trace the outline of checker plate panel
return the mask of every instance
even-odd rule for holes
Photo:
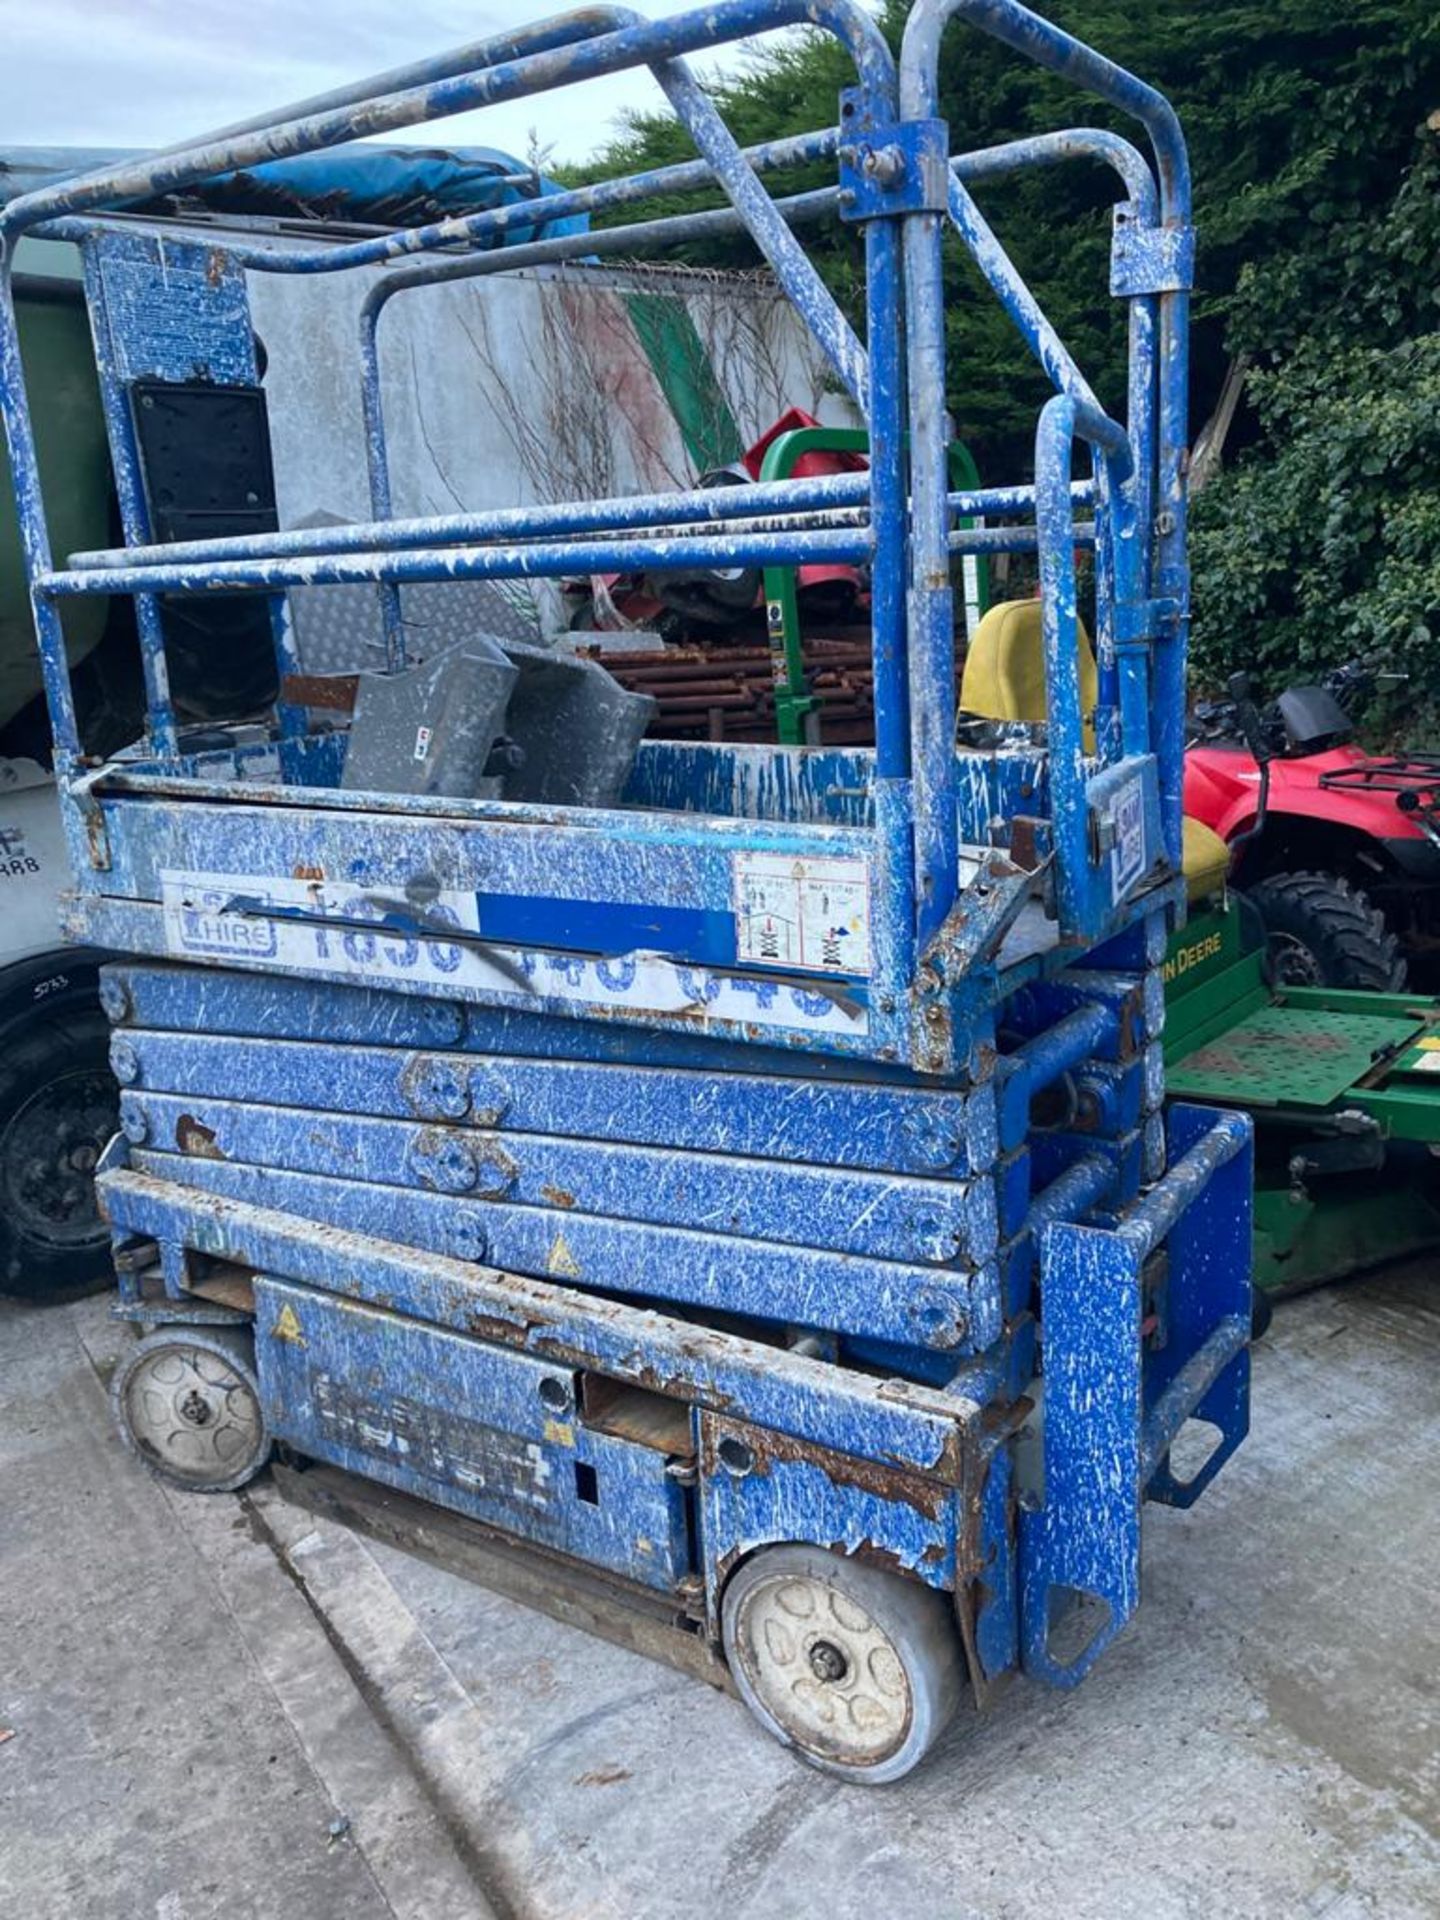
[[[1384,1056],[1396,1054],[1420,1030],[1422,1023],[1406,1017],[1331,1013],[1275,1006],[1262,1008],[1207,1045],[1168,1066],[1165,1080],[1169,1094],[1258,1106],[1297,1105],[1324,1109],[1342,1097]]]

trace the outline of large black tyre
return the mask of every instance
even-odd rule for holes
[[[0,1294],[48,1303],[75,1299],[113,1284],[108,1235],[96,1208],[92,1179],[95,1162],[117,1126],[118,1091],[108,1068],[109,1026],[97,1000],[99,955],[55,953],[17,964],[0,974]]]
[[[1387,992],[1400,990],[1405,984],[1405,963],[1399,953],[1397,939],[1363,892],[1335,874],[1306,871],[1270,875],[1246,891],[1264,924],[1276,984]]]

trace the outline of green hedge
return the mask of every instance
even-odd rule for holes
[[[1214,680],[1249,664],[1271,682],[1361,653],[1380,653],[1412,673],[1409,707],[1439,700],[1436,381],[1440,236],[1435,153],[1440,97],[1440,9],[1430,0],[1287,0],[1198,6],[1195,0],[1039,0],[1049,16],[1158,85],[1177,104],[1191,148],[1199,244],[1192,356],[1192,415],[1197,431],[1211,413],[1233,354],[1248,353],[1252,367],[1224,466],[1195,503],[1195,661],[1198,675]],[[985,186],[976,197],[1107,405],[1123,407],[1124,312],[1106,296],[1111,178],[1106,169],[1073,164]],[[1035,413],[1047,390],[1006,318],[957,248],[945,269],[953,412],[987,479],[1020,479],[1031,471]],[[942,100],[956,150],[1086,121],[1137,131],[985,37],[956,24],[944,41]],[[753,60],[739,79],[717,90],[726,116],[747,144],[831,121],[847,64],[831,41],[803,35]],[[639,116],[603,159],[605,171],[689,157],[686,139],[666,118]],[[820,269],[858,320],[854,237],[821,228],[810,241]],[[694,257],[720,265],[753,259],[743,241],[697,249]],[[897,47],[906,9],[887,5],[881,23]],[[820,184],[826,168],[785,185]]]

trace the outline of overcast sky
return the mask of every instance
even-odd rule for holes
[[[0,0],[0,146],[149,147],[163,145],[531,20],[565,9],[565,0],[288,0]],[[632,72],[446,121],[442,131],[409,130],[395,139],[496,146],[523,156],[531,127],[558,160],[583,160],[603,144],[625,107],[654,105],[662,99],[648,73]],[[686,0],[628,0],[639,11],[655,17],[682,10]],[[699,70],[715,72],[717,62],[700,60]]]

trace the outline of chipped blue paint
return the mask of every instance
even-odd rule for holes
[[[865,749],[800,749],[783,752],[764,746],[720,748],[701,742],[654,741],[641,744],[625,793],[626,803],[642,808],[766,820],[868,827],[873,822],[875,756]]]
[[[499,1266],[509,1273],[603,1287],[611,1293],[716,1313],[739,1312],[755,1322],[833,1332],[838,1321],[864,1337],[965,1356],[992,1343],[1000,1329],[998,1269],[991,1263],[971,1271],[912,1266],[817,1249],[574,1213],[558,1221],[553,1211],[259,1165],[159,1154],[140,1147],[133,1157],[138,1169],[192,1193],[221,1195],[331,1226],[352,1226],[395,1245],[422,1246]]]
[[[67,557],[71,570],[85,571],[127,563],[131,565],[362,553],[381,547],[396,551],[540,532],[587,533],[669,524],[677,526],[744,522],[757,531],[774,531],[781,523],[773,508],[790,524],[859,524],[854,513],[866,503],[870,488],[866,474],[855,473],[755,484],[742,491],[709,489],[491,510],[479,513],[374,520],[275,533],[81,551]],[[1034,512],[1033,486],[964,489],[948,495],[955,515]],[[1094,504],[1094,482],[1076,480],[1070,489],[1076,507]]]
[[[112,1224],[120,1231],[194,1249],[331,1294],[469,1334],[737,1416],[814,1443],[915,1469],[950,1485],[960,1481],[980,1409],[965,1400],[904,1379],[881,1379],[757,1341],[554,1284],[496,1272],[458,1256],[397,1243],[348,1227],[320,1233],[303,1217],[210,1195],[197,1196],[175,1183],[115,1164],[105,1175],[105,1201]]]
[[[128,958],[105,976],[125,1134],[106,1154],[98,1185],[116,1242],[123,1314],[204,1318],[194,1290],[218,1259],[254,1277],[259,1377],[272,1430],[290,1445],[650,1588],[713,1637],[731,1569],[773,1541],[804,1539],[953,1593],[978,1697],[1011,1668],[1072,1685],[1135,1609],[1142,1500],[1192,1501],[1244,1436],[1247,1402],[1249,1128],[1238,1118],[1176,1108],[1165,1133],[1160,963],[1177,914],[1185,611],[1185,323],[1193,245],[1184,141],[1159,95],[1010,0],[916,0],[897,61],[854,0],[728,0],[662,21],[600,6],[485,41],[158,156],[30,195],[0,210],[0,390],[74,875],[66,930]],[[346,740],[288,709],[223,746],[180,752],[155,604],[163,592],[266,594],[282,673],[294,669],[286,610],[292,587],[354,581],[382,590],[392,670],[402,665],[398,583],[845,560],[870,569],[877,744],[806,749],[647,742],[612,809],[340,791]],[[590,251],[645,251],[743,227],[869,430],[868,473],[393,520],[375,328],[397,292]],[[107,211],[213,173],[642,65],[653,72],[699,157],[671,167],[412,230],[278,253],[221,228],[198,242]],[[358,352],[372,507],[360,525],[160,544],[152,538],[128,410],[137,374],[254,382],[246,273],[339,271],[397,261],[364,301]],[[56,562],[48,549],[8,276],[15,237],[37,228],[81,243],[126,544]],[[1125,419],[1106,414],[973,197],[1019,167],[1101,163],[1116,177],[1110,289],[1127,307]],[[941,248],[962,244],[1056,390],[1038,418],[1034,486],[950,487]],[[953,555],[1034,550],[1042,583],[1048,726],[955,733]],[[1114,133],[1081,127],[954,155],[937,109],[940,36],[957,17],[1141,122],[1155,164]],[[741,151],[683,56],[795,23],[832,34],[855,65],[836,125]],[[59,617],[67,597],[133,596],[147,677],[147,742],[82,770]],[[863,347],[796,236],[826,214],[863,233]],[[577,236],[539,232],[552,221],[717,187],[725,205]],[[1094,544],[1099,704],[1084,715],[1076,666],[1075,547]],[[1213,1422],[1222,1441],[1195,1481],[1176,1479],[1169,1451],[1189,1418]],[[1100,1633],[1072,1660],[1054,1602],[1071,1593],[1104,1610]],[[773,197],[766,181],[793,163],[831,166],[831,182]],[[518,250],[485,249],[518,225],[539,233]]]
[[[798,1077],[599,1064],[586,1059],[533,1058],[402,1051],[351,1044],[332,1052],[327,1040],[288,1041],[126,1030],[112,1042],[112,1065],[122,1087],[312,1107],[317,1084],[325,1089],[325,1109],[446,1124],[459,1122],[523,1133],[556,1134],[694,1151],[915,1174],[983,1172],[990,1164],[994,1122],[987,1092]]]
[[[1115,1230],[1054,1223],[1042,1234],[1041,1301],[1046,1334],[1041,1485],[1030,1484],[1021,1529],[1023,1663],[1058,1687],[1076,1684],[1123,1626],[1139,1602],[1141,1502],[1163,1468],[1162,1495],[1183,1504],[1198,1494],[1245,1436],[1248,1414],[1249,1292],[1231,1258],[1237,1232],[1249,1232],[1251,1166],[1249,1124],[1241,1117],[1179,1107],[1171,1111],[1171,1180]],[[1146,1258],[1171,1233],[1171,1259],[1184,1261],[1181,1302],[1165,1301],[1166,1330],[1179,1338],[1148,1354],[1140,1332],[1144,1312],[1155,1304],[1145,1287]],[[1219,1427],[1219,1443],[1192,1486],[1175,1486],[1167,1467],[1169,1448],[1185,1419],[1195,1412]],[[1099,1602],[1102,1614],[1081,1649],[1056,1648],[1057,1598]]]
[[[796,1049],[814,1063],[825,1055],[883,1062],[900,1059],[902,1049],[885,1035],[897,1031],[893,1005],[875,1019],[857,993],[837,992],[822,981],[777,980],[758,973],[732,974],[646,956],[599,960],[545,950],[492,948],[464,935],[417,941],[402,932],[388,932],[375,921],[318,922],[298,916],[273,919],[242,910],[228,913],[221,938],[176,939],[162,906],[82,894],[62,905],[61,925],[68,938],[97,947],[167,958],[179,953],[196,966],[272,969],[278,964],[292,977],[317,980],[341,979],[403,995],[435,996],[480,1003],[500,1015],[632,1023],[638,1046],[653,1031]],[[569,1054],[584,1045],[583,1035],[558,1038],[554,1051]]]
[[[308,586],[571,576],[618,569],[667,571],[695,567],[725,567],[736,558],[736,542],[719,535],[636,536],[621,543],[614,540],[518,544],[472,549],[449,547],[287,559],[215,561],[198,566],[165,558],[147,567],[122,566],[53,571],[40,582],[43,594],[52,599],[137,592],[232,592]],[[743,548],[759,564],[858,563],[869,560],[872,545],[865,530],[823,529],[756,533]]]
[[[235,261],[204,245],[172,234],[161,237],[121,231],[100,244],[96,235],[85,235],[81,248],[87,298],[95,319],[96,368],[111,449],[122,531],[128,544],[145,545],[153,535],[143,482],[132,408],[132,384],[139,380],[198,381],[223,386],[257,387],[259,374],[243,274]],[[158,600],[143,592],[134,601],[146,692],[151,750],[165,757],[178,754]],[[268,608],[280,676],[299,670],[284,596],[271,596]],[[281,740],[294,743],[306,735],[305,712],[283,703],[276,708]],[[138,404],[153,405],[153,396],[143,395]]]
[[[992,1257],[998,1240],[993,1190],[987,1178],[971,1184],[865,1174],[822,1166],[680,1152],[658,1156],[627,1145],[350,1116],[331,1112],[297,1121],[292,1109],[261,1104],[131,1092],[121,1100],[121,1126],[130,1141],[232,1160],[394,1184],[412,1184],[495,1203],[690,1227],[711,1234],[769,1240],[885,1259],[972,1267]],[[493,1256],[523,1267],[518,1254]],[[564,1218],[551,1222],[553,1232],[562,1232]]]
[[[751,1072],[820,1079],[839,1073],[855,1080],[913,1084],[895,1067],[793,1051],[751,1043],[738,1055],[735,1042],[693,1030],[694,1022],[673,1031],[604,1021],[558,1021],[545,1015],[474,1003],[307,981],[266,971],[249,974],[163,966],[108,967],[101,989],[106,1008],[115,1023],[277,1039],[307,1039],[323,1031],[331,1042],[358,1041],[418,1048],[449,1047],[481,1053],[732,1071],[741,1065]],[[987,1164],[993,1144],[993,1109],[984,1086],[968,1095],[947,1090],[945,1106],[964,1115],[949,1130],[979,1165]]]
[[[277,533],[80,552],[69,557],[72,570],[91,571],[124,562],[133,565],[364,553],[381,546],[394,551],[547,532],[569,534],[645,528],[653,525],[700,526],[743,520],[769,531],[783,523],[779,517],[766,521],[761,517],[774,508],[789,521],[802,511],[806,516],[849,510],[862,506],[866,493],[865,476],[844,474],[732,491],[708,489],[658,495],[641,494],[604,500],[498,509],[469,514],[375,521]]]
[[[947,1590],[955,1585],[958,1543],[967,1529],[956,1495],[924,1481],[894,1476],[887,1494],[863,1485],[864,1463],[847,1461],[843,1455],[778,1446],[772,1437],[755,1427],[707,1413],[700,1417],[701,1534],[707,1593],[721,1593],[727,1574],[738,1561],[766,1545],[805,1538],[843,1553],[861,1552],[900,1567],[927,1584]]]

